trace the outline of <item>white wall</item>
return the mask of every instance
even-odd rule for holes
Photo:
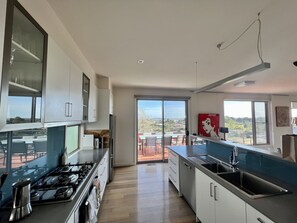
[[[274,145],[274,148],[282,148],[282,135],[287,134],[292,132],[292,128],[291,126],[287,127],[277,127],[276,124],[276,118],[275,107],[278,106],[288,106],[290,109],[290,97],[286,96],[272,95],[271,97],[271,101],[272,119],[272,135],[274,135],[272,144]]]
[[[200,113],[216,113],[220,114],[220,125],[224,126],[224,118],[223,103],[225,99],[236,99],[245,100],[243,99],[265,100],[270,101],[271,106],[270,110],[272,114],[269,121],[269,126],[272,136],[272,145],[265,147],[275,147],[273,148],[281,147],[281,140],[280,142],[281,135],[291,133],[291,127],[275,127],[275,106],[289,106],[291,97],[287,96],[262,95],[250,94],[234,94],[212,93],[204,93],[194,94],[188,91],[146,89],[134,88],[127,88],[115,87],[113,92],[114,96],[114,112],[117,117],[117,124],[116,133],[117,137],[116,141],[115,162],[117,166],[134,165],[136,162],[136,154],[135,145],[136,141],[135,137],[136,121],[136,102],[135,95],[162,96],[177,96],[192,97],[189,101],[189,127],[190,133],[197,133],[198,115]]]
[[[135,116],[136,108],[136,104],[135,95],[145,95],[156,96],[154,95],[163,96],[189,96],[192,94],[190,92],[182,91],[167,90],[143,89],[121,88],[113,88],[114,104],[114,113],[117,117],[116,130],[116,141],[115,162],[116,166],[134,165],[136,162],[135,139],[136,119],[135,121],[136,115]]]

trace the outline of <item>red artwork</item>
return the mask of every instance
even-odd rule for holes
[[[214,114],[200,113],[202,114],[198,114],[198,135],[200,135],[215,138],[219,138],[218,134],[219,126],[219,114]]]

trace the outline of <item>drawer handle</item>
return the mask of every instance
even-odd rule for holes
[[[172,164],[176,166],[176,163],[171,160],[169,160]]]
[[[213,183],[210,183],[210,197],[213,197],[213,194],[212,189]]]
[[[174,174],[176,174],[176,171],[171,168],[173,167],[169,167]]]
[[[264,219],[263,221],[259,216],[257,219],[260,223],[265,223]]]

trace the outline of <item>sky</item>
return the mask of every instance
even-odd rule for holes
[[[151,118],[162,118],[162,101],[158,100],[138,100],[138,108],[139,116],[141,115],[140,111],[144,110],[147,116]],[[164,118],[177,119],[185,118],[185,101],[164,101]]]
[[[224,101],[224,116],[235,117],[235,118],[242,117],[252,117],[251,108],[251,102],[249,101]],[[239,108],[240,106],[240,110]]]
[[[11,96],[10,95],[8,99],[9,101],[8,105],[7,118],[14,118],[18,116],[24,118],[31,118],[32,101],[32,97]],[[40,115],[41,102],[40,98],[37,98],[36,111],[36,117],[39,117]]]
[[[247,117],[251,118],[252,117],[251,102],[252,101],[224,101],[224,116],[226,116],[238,118]],[[265,115],[265,108],[264,103],[260,102],[259,103],[255,102],[255,116],[258,117],[264,117]]]
[[[252,116],[251,105],[251,101],[224,101],[224,115],[226,116],[238,118],[241,117],[247,117],[251,118]],[[140,112],[143,109],[148,117],[153,118],[162,118],[162,101],[158,100],[138,100],[138,108]],[[165,114],[165,118],[175,119],[178,118],[185,118],[185,101],[164,101],[165,109],[164,107]],[[264,106],[257,106],[256,113],[256,117],[262,116],[262,118],[265,113]],[[139,117],[141,114],[139,112]]]

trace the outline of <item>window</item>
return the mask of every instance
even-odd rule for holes
[[[152,99],[139,99],[137,101],[137,140],[138,150],[137,162],[163,161],[168,159],[168,147],[175,145],[186,145],[187,114],[187,99],[172,99],[168,98]]]
[[[77,125],[73,126],[67,126],[66,129],[66,133],[65,146],[67,150],[68,155],[69,154],[78,149],[79,145],[78,146],[79,132],[79,126]]]
[[[259,145],[268,144],[269,140],[267,108],[267,102],[259,101],[224,101],[224,111],[225,127],[229,128],[229,132],[226,139],[239,143],[249,145]]]

